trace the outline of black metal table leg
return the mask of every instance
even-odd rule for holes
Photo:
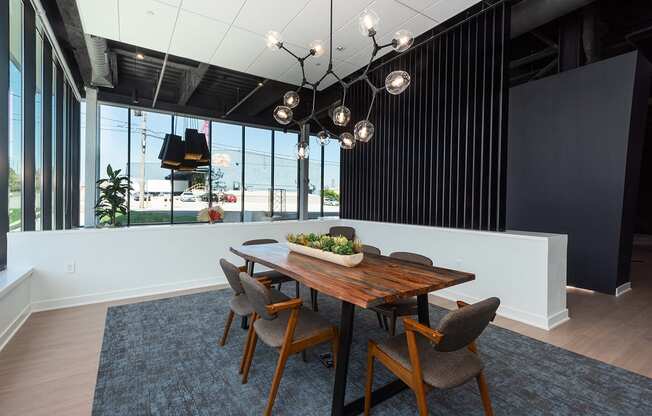
[[[428,294],[422,294],[417,296],[418,319],[419,323],[423,324],[429,327],[430,325],[429,309],[428,298]]]
[[[338,416],[344,415],[344,408],[348,369],[350,349],[352,341],[354,318],[355,306],[348,302],[342,300],[340,329],[339,340],[339,345],[337,355],[337,361],[333,393],[332,408],[331,415]]]

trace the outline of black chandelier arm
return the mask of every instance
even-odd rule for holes
[[[368,111],[365,119],[368,121],[375,101],[375,99],[379,91],[372,86],[372,99],[370,103]]]

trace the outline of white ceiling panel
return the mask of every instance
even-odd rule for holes
[[[234,25],[260,34],[264,34],[269,30],[275,30],[281,33],[292,19],[302,11],[305,6],[309,3],[309,0],[247,0],[247,1],[234,22]]]
[[[120,41],[138,46],[163,52],[167,51],[176,18],[178,8],[167,4],[152,0],[120,0],[119,4],[120,10]]]
[[[231,28],[212,58],[210,62],[212,64],[221,66],[240,71],[245,72],[263,50],[266,48],[260,35],[235,27]]]
[[[432,18],[440,22],[443,22],[453,17],[463,11],[479,2],[481,0],[441,0],[429,7],[422,10],[423,13]]]
[[[182,9],[206,16],[207,17],[231,24],[233,22],[246,0],[183,0]]]
[[[120,40],[119,27],[118,4],[118,0],[77,0],[77,3],[84,30],[87,33],[114,40]]]
[[[145,48],[166,52],[169,44],[171,54],[236,70],[246,72],[266,78],[298,83],[301,79],[296,60],[283,51],[270,51],[264,47],[264,34],[269,30],[276,30],[283,33],[286,46],[298,55],[305,55],[310,41],[320,39],[329,50],[329,18],[330,4],[328,0],[76,0],[85,32]],[[377,40],[382,43],[389,42],[394,32],[401,28],[407,29],[417,36],[480,1],[476,0],[334,0],[333,46],[334,66],[337,74],[343,77],[367,64],[372,50],[372,41],[358,32],[358,16],[366,7],[374,10],[380,17]],[[307,59],[306,70],[310,82],[316,81],[327,68],[328,50],[323,57]],[[178,10],[179,18],[174,28]],[[338,52],[338,45],[344,49]]]
[[[229,28],[229,24],[215,20],[181,9],[174,33],[169,53],[203,62],[209,62],[215,51],[222,41]]]

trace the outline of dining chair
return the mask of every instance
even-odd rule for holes
[[[239,274],[242,270],[225,259],[220,259],[220,265],[225,275],[230,286],[234,293],[232,298],[229,301],[229,312],[227,316],[223,334],[219,342],[220,347],[225,345],[232,322],[235,315],[242,317],[248,317],[252,315],[254,311],[253,307],[246,295],[240,281]],[[286,295],[276,290],[270,290],[271,296],[276,302],[280,302],[290,299]]]
[[[252,274],[255,277],[265,277],[272,281],[272,283],[277,285],[280,291],[282,283],[287,282],[295,280],[277,271],[273,270],[269,270],[267,271],[260,272]],[[243,243],[244,246],[266,244],[278,243],[278,241],[274,239],[255,239],[249,240]],[[295,281],[296,287],[295,285],[296,297],[300,297],[300,285],[298,281]]]
[[[242,382],[247,384],[249,372],[252,362],[258,338],[268,346],[278,349],[280,354],[272,382],[268,400],[264,415],[270,415],[278,390],[285,366],[289,355],[301,352],[313,346],[327,342],[331,343],[333,357],[337,356],[338,336],[338,329],[316,313],[302,306],[302,300],[298,298],[288,300],[281,302],[274,302],[270,288],[242,271],[240,275],[241,284],[254,309],[252,320],[250,327],[251,336],[245,350],[243,359],[245,363]]]
[[[364,411],[365,416],[370,414],[374,362],[375,358],[412,389],[416,396],[419,415],[424,416],[428,414],[425,392],[426,388],[450,389],[459,386],[475,378],[479,388],[485,415],[492,416],[493,412],[487,382],[483,371],[484,365],[478,354],[476,340],[494,318],[500,302],[498,298],[492,297],[471,305],[458,301],[458,309],[447,313],[441,320],[437,329],[433,329],[410,318],[404,318],[405,335],[394,336],[378,343],[370,340],[368,344],[367,372],[365,394]]]
[[[395,336],[396,328],[397,318],[404,316],[412,316],[417,314],[417,302],[416,297],[412,297],[397,300],[393,302],[383,304],[370,308],[376,312],[379,319],[379,325],[383,328],[389,331],[391,336]],[[416,253],[408,252],[392,252],[389,257],[426,266],[433,266],[433,261],[427,257]],[[380,317],[380,316],[382,316],[382,323]]]
[[[361,248],[362,252],[366,254],[379,255],[381,255],[381,250],[378,248],[374,246],[369,245],[365,245],[363,244]]]

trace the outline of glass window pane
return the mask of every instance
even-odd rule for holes
[[[10,39],[9,76],[9,179],[9,231],[21,230],[22,226],[22,101],[22,54],[23,50],[22,29],[22,2],[18,0],[9,0],[9,29]]]
[[[100,154],[99,179],[107,178],[107,168],[110,163],[113,170],[121,169],[121,175],[127,175],[128,135],[128,110],[125,108],[106,105],[100,105]],[[126,216],[119,215],[116,221],[119,225],[127,225],[127,220]]]
[[[86,188],[85,183],[85,153],[86,131],[86,102],[82,101],[80,104],[80,153],[79,151],[80,159],[80,173],[79,212],[79,217],[80,215],[79,223],[82,228],[85,224],[85,192]]]
[[[248,222],[270,220],[271,208],[271,139],[271,130],[262,129],[250,127],[245,127],[245,200],[244,204],[245,212],[244,220]]]
[[[174,196],[173,223],[180,223],[197,222],[197,216],[200,210],[209,207],[209,170],[207,166],[197,168],[193,171],[174,171]],[[184,137],[186,129],[194,129],[206,135],[207,143],[209,139],[209,121],[180,116],[175,116],[174,120],[175,126],[175,134]],[[159,154],[157,148],[156,156]]]
[[[309,159],[309,183],[308,192],[309,190],[308,200],[309,218],[318,218],[321,214],[321,200],[320,196],[322,191],[321,176],[322,148],[316,136],[310,136],[309,143],[310,150]]]
[[[42,203],[42,189],[43,157],[42,153],[43,145],[42,117],[43,99],[43,62],[42,58],[43,50],[43,40],[41,32],[37,29],[36,34],[36,59],[35,63],[36,67],[35,114],[35,171],[34,175],[35,187],[35,230],[42,230],[42,224],[41,210]]]
[[[242,181],[242,126],[213,122],[212,127],[211,164],[212,168],[212,183],[213,193],[217,195],[219,204],[225,212],[224,222],[240,222],[242,205],[241,193]]]
[[[298,161],[296,155],[296,147],[298,140],[298,134],[294,133],[284,133],[280,131],[276,131],[274,137],[274,180],[273,213],[274,219],[298,219]]]
[[[324,200],[324,216],[339,216],[340,182],[340,147],[339,142],[335,140],[331,140],[324,148],[324,182],[323,186]]]
[[[171,171],[160,167],[161,161],[157,158],[165,136],[171,129],[171,115],[131,109],[131,156],[130,167],[131,185],[133,189],[130,193],[130,225],[158,223],[170,224],[171,212]]]

